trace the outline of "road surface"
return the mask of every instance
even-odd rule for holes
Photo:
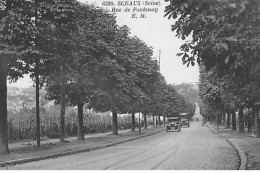
[[[189,128],[183,127],[181,132],[164,132],[111,147],[93,151],[67,156],[51,159],[17,165],[7,168],[10,169],[17,169],[42,170],[46,169],[51,170],[55,169],[76,170],[78,169],[83,170],[235,170],[239,166],[237,153],[234,149],[226,140],[221,138],[208,129],[206,126],[202,126],[202,123],[194,121]],[[199,114],[199,109],[197,108],[194,117],[202,119],[202,118]]]

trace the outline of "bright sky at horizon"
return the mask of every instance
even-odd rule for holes
[[[197,82],[199,81],[199,69],[197,64],[194,66],[189,66],[187,69],[187,66],[182,64],[182,59],[175,55],[180,52],[180,46],[184,41],[175,37],[175,33],[171,31],[171,25],[174,24],[173,18],[169,21],[167,17],[164,17],[164,9],[167,4],[166,2],[157,0],[153,1],[152,0],[146,2],[160,2],[160,6],[139,6],[141,7],[154,8],[158,8],[158,12],[144,12],[147,18],[132,18],[132,12],[124,12],[125,6],[121,6],[122,12],[116,12],[118,26],[127,25],[131,30],[131,34],[135,35],[144,41],[148,46],[152,46],[154,51],[154,57],[158,59],[159,55],[159,50],[161,50],[160,66],[161,72],[165,78],[168,84]],[[10,86],[24,87],[28,87],[33,85],[28,76],[23,77],[25,78],[20,79],[15,83]],[[82,2],[94,3],[101,7],[106,7],[101,5],[106,0],[79,0]],[[117,7],[118,0],[112,0],[116,6],[113,7]],[[111,6],[107,8],[111,11]],[[139,16],[140,12],[135,13]],[[146,0],[141,0],[142,3]],[[133,10],[133,7],[130,8]]]

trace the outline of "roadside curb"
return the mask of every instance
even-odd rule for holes
[[[226,139],[229,144],[237,151],[239,158],[239,166],[238,170],[245,170],[247,161],[247,158],[244,152],[236,143],[231,141],[230,139]],[[219,134],[211,127],[207,124],[206,124],[208,128],[220,137],[223,138],[220,134]]]
[[[2,162],[0,162],[0,167],[8,166],[25,163],[42,160],[64,156],[76,154],[84,152],[87,152],[100,149],[109,147],[126,142],[142,138],[144,137],[153,135],[161,132],[165,130],[163,129],[164,130],[159,130],[159,131],[144,135],[138,136],[139,137],[134,137],[132,138],[119,141],[107,144],[95,147],[86,148],[84,149],[80,149],[72,151],[64,152],[53,154],[51,154],[43,156],[30,158],[14,160]]]
[[[239,170],[245,170],[246,166],[247,159],[243,150],[234,142],[233,142],[229,139],[226,140],[237,150],[237,151],[240,158],[240,165]]]

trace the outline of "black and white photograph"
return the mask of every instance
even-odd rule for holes
[[[81,0],[0,0],[0,171],[15,170],[69,170],[82,170],[89,171],[114,170],[147,171],[156,170],[187,171],[260,170],[260,0]]]

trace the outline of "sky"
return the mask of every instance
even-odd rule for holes
[[[159,61],[159,50],[161,50],[160,59],[160,70],[162,74],[165,78],[168,84],[174,84],[195,82],[199,82],[199,71],[198,65],[188,67],[182,64],[181,57],[175,55],[180,52],[180,46],[184,41],[175,37],[175,33],[171,31],[171,25],[175,23],[173,19],[170,20],[166,17],[164,17],[164,11],[165,7],[168,3],[164,2],[164,0],[139,0],[140,6],[132,6],[129,3],[128,6],[118,6],[121,5],[127,5],[123,2],[127,1],[112,0],[108,1],[104,0],[80,0],[81,2],[85,2],[90,4],[93,3],[99,6],[107,9],[111,11],[113,7],[117,9],[117,10],[121,9],[121,12],[116,12],[115,14],[117,17],[117,23],[119,26],[126,25],[131,29],[131,35],[136,36],[141,39],[149,46],[153,47],[154,57]],[[12,84],[7,86],[28,87],[34,85],[27,75],[25,77]],[[134,7],[141,8],[139,9],[147,8],[158,9],[158,11],[145,12],[135,12],[137,17],[138,18],[132,18],[133,12]],[[114,6],[105,6],[105,2],[113,2]],[[146,18],[140,18],[141,14],[145,14]],[[130,9],[130,12],[125,12],[126,7]],[[148,5],[144,5],[147,1]],[[133,2],[132,0],[127,2]],[[149,5],[154,4],[156,5]]]

